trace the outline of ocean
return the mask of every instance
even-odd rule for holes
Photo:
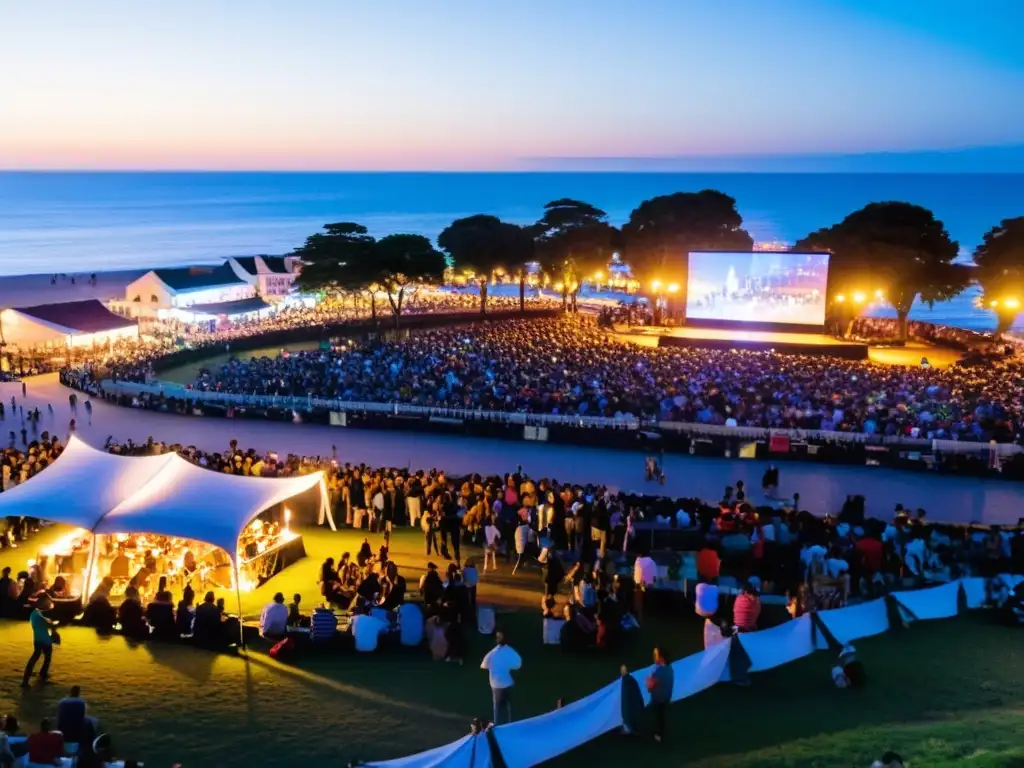
[[[809,232],[836,222],[852,211],[872,201],[903,200],[929,207],[943,221],[966,259],[988,229],[1004,218],[1024,215],[1024,175],[850,174],[524,173],[450,173],[0,172],[0,276],[56,272],[76,273],[217,262],[227,256],[288,252],[327,222],[351,220],[365,224],[374,235],[409,231],[434,237],[455,218],[485,212],[520,224],[537,220],[545,203],[563,197],[582,199],[607,211],[612,222],[621,225],[638,202],[655,195],[714,187],[735,197],[747,228],[757,241],[794,241]],[[918,306],[912,317],[980,329],[994,327],[990,313],[975,309],[973,292],[929,310]]]

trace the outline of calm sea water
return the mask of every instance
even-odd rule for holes
[[[0,275],[109,270],[215,262],[227,256],[290,251],[326,222],[349,220],[362,222],[375,236],[400,231],[434,236],[456,217],[486,212],[519,223],[534,222],[547,201],[561,197],[581,198],[606,210],[615,224],[621,224],[638,202],[653,195],[715,187],[735,197],[746,225],[756,240],[792,241],[817,228],[834,223],[853,210],[873,201],[905,200],[931,208],[943,222],[966,256],[987,230],[1003,218],[1024,215],[1024,175],[559,173],[30,173],[0,173]],[[930,311],[921,307],[914,316],[972,327],[990,327],[993,319],[972,307],[973,296],[967,295]]]

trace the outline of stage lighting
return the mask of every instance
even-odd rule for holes
[[[864,302],[866,298],[865,293],[858,291],[853,294],[853,299],[855,303],[859,304]]]
[[[846,298],[844,294],[837,294],[835,297],[835,301],[838,303],[844,303]]]
[[[999,303],[998,300],[992,300],[990,303],[990,307],[993,308],[997,308]]]
[[[668,292],[670,293],[674,293],[678,292],[680,286],[676,283],[672,283],[668,285]]]
[[[659,280],[654,280],[652,283],[652,288],[656,291],[660,289],[661,285],[661,281]]]
[[[1004,300],[1005,306],[1011,309],[1015,309],[1019,308],[1019,300],[1015,297],[1011,297]]]

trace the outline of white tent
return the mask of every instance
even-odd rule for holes
[[[319,485],[321,506],[328,505],[327,489],[321,472],[289,478],[263,478],[229,475],[197,467],[174,453],[142,457],[124,457],[93,448],[73,436],[59,458],[36,477],[0,494],[0,516],[19,515],[72,525],[100,534],[152,534],[203,541],[227,551],[236,570],[235,581],[238,586],[237,541],[247,525],[262,511]]]
[[[234,559],[239,535],[260,512],[318,485],[321,489],[321,504],[327,504],[326,486],[321,472],[289,478],[264,478],[229,475],[197,467],[174,453],[142,457],[124,457],[93,448],[73,436],[59,458],[49,467],[29,481],[0,494],[0,515],[16,514],[77,526],[98,534],[120,533],[161,535],[200,540],[223,549]]]

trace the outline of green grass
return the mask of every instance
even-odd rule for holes
[[[491,640],[474,634],[465,668],[432,662],[426,652],[392,651],[371,656],[304,654],[291,666],[278,665],[259,646],[243,656],[216,655],[179,646],[152,643],[134,646],[119,637],[101,639],[86,628],[67,628],[53,661],[58,686],[21,693],[17,686],[30,638],[27,624],[0,622],[0,712],[15,712],[27,725],[50,713],[68,684],[81,684],[92,708],[115,738],[119,753],[144,759],[150,765],[293,765],[308,761],[337,765],[350,758],[377,759],[402,756],[464,736],[470,717],[489,714],[490,694],[478,662]],[[617,765],[632,760],[662,766],[865,766],[887,749],[897,749],[913,766],[1024,766],[1018,723],[1024,711],[1024,659],[1019,652],[1021,636],[978,615],[920,625],[856,643],[870,680],[863,691],[837,691],[829,679],[830,657],[823,653],[757,676],[749,689],[721,684],[670,709],[671,747],[609,735],[554,761],[555,766]],[[535,572],[510,577],[506,566],[497,577],[487,574],[479,598],[503,608],[498,620],[525,659],[516,690],[516,718],[548,712],[559,697],[568,701],[590,693],[615,678],[620,659],[635,667],[647,665],[652,644],[667,643],[679,657],[700,650],[700,623],[693,614],[649,621],[623,656],[568,655],[540,644],[539,585]],[[361,536],[308,532],[306,540],[309,557],[245,598],[245,613],[255,612],[275,591],[302,592],[312,604],[316,568],[323,557],[357,549]],[[410,532],[396,537],[392,552],[412,585],[425,561],[419,550],[420,537]],[[23,563],[35,550],[25,545],[4,565]]]
[[[224,354],[214,355],[192,363],[167,369],[158,375],[159,380],[185,385],[194,383],[202,368],[213,369],[228,362],[233,357],[244,359],[264,357],[276,358],[283,348],[293,352],[318,349],[319,341],[309,341]]]

